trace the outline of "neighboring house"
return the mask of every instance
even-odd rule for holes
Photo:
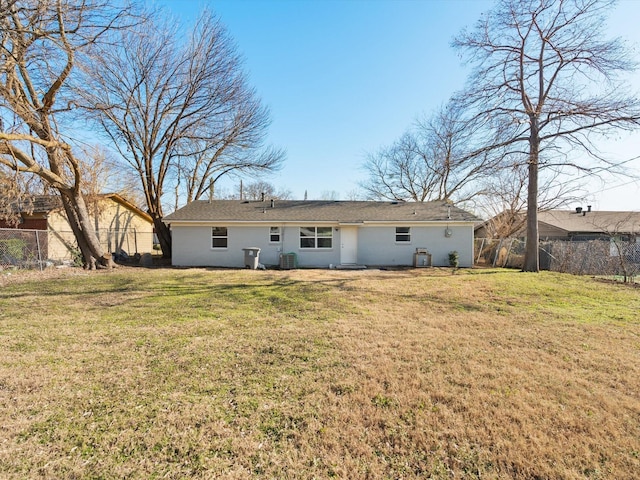
[[[259,263],[269,266],[280,265],[282,253],[290,259],[293,253],[299,267],[360,266],[413,266],[416,249],[427,250],[433,266],[448,266],[450,252],[458,251],[460,267],[471,267],[473,263],[473,227],[479,218],[446,202],[409,203],[405,202],[320,201],[290,201],[284,200],[257,202],[230,200],[194,201],[163,219],[172,227],[172,265],[179,266],[245,267],[244,248],[260,248]],[[429,257],[419,257],[423,266]]]
[[[625,241],[629,240],[635,242],[640,234],[640,212],[608,211],[593,211],[590,206],[585,209],[579,207],[574,210],[556,210],[542,211],[538,213],[538,221],[539,239],[544,240],[561,240],[582,241],[617,238]],[[486,238],[491,236],[489,232],[493,219],[475,226],[475,238]],[[512,236],[517,237],[526,237],[526,217],[521,214],[518,229]],[[496,224],[503,224],[498,217]]]
[[[113,193],[99,195],[92,197],[86,197],[88,209],[95,229],[102,246],[105,252],[116,253],[123,251],[131,255],[140,252],[151,252],[153,248],[153,225],[152,218],[120,195]],[[35,195],[25,203],[13,207],[20,216],[20,222],[16,225],[10,225],[0,220],[0,228],[13,228],[29,230],[47,231],[46,241],[41,242],[40,248],[44,250],[43,258],[59,261],[73,258],[76,247],[75,239],[65,215],[60,197],[56,195]]]
[[[539,238],[544,239],[557,239],[579,241],[602,239],[607,239],[615,237],[624,240],[635,240],[640,233],[640,212],[610,211],[593,211],[589,206],[586,210],[579,207],[574,210],[552,210],[538,213],[539,229]]]

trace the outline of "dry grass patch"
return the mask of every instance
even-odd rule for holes
[[[3,285],[0,299],[0,478],[413,478],[635,478],[640,468],[640,300],[637,289],[552,273],[533,275],[501,270],[468,270],[452,275],[449,269],[389,271],[270,271],[122,269],[88,275],[68,274],[52,279],[15,278]]]

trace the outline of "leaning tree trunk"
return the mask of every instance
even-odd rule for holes
[[[67,191],[60,191],[61,195],[62,203],[70,225],[82,254],[85,269],[110,268],[115,266],[110,255],[106,254],[102,248],[98,239],[90,218],[83,195],[79,192]]]
[[[172,254],[172,243],[171,232],[168,226],[163,222],[161,217],[155,214],[152,214],[154,225],[154,229],[161,247],[162,253],[162,258],[166,259],[170,259]]]

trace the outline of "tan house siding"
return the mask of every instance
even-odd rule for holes
[[[102,248],[109,253],[116,253],[123,250],[130,255],[153,251],[153,225],[150,217],[131,208],[130,204],[118,196],[106,195],[97,201],[90,203],[89,209],[93,224]],[[76,244],[75,238],[64,213],[57,209],[49,214],[48,228],[50,233],[49,238],[49,258],[60,260],[70,260],[72,256],[72,251]]]
[[[123,251],[129,254],[152,252],[154,242],[153,223],[150,216],[117,194],[104,194],[91,198],[86,198],[92,222],[103,250],[108,253],[116,253]],[[22,213],[23,221],[15,227],[0,224],[0,228],[12,228],[49,231],[45,244],[41,246],[44,258],[56,261],[73,261],[77,247],[76,240],[62,208],[59,197],[48,195],[34,196],[33,205],[33,212],[28,214]]]

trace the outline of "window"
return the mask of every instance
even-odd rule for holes
[[[269,242],[272,243],[280,243],[281,239],[281,231],[280,227],[270,227],[270,231]]]
[[[228,234],[227,227],[212,227],[212,248],[227,248]]]
[[[332,233],[333,235],[332,227],[300,227],[300,248],[309,249],[313,249],[332,248]]]
[[[410,227],[396,227],[396,231],[395,240],[396,242],[405,243],[410,242],[411,238]]]

